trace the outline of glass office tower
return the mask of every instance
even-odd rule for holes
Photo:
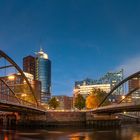
[[[41,101],[42,103],[46,103],[49,99],[51,95],[51,62],[48,58],[48,55],[46,53],[45,54],[41,48],[40,51],[35,55],[37,55],[36,58],[36,80],[42,81],[41,82]]]

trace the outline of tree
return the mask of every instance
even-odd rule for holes
[[[98,106],[98,102],[99,102],[96,96],[97,95],[91,94],[86,98],[86,106],[88,109],[92,109],[97,107]]]
[[[98,106],[105,97],[105,96],[108,94],[100,89],[95,89],[95,88],[91,91],[90,95],[86,98],[86,106],[88,109],[92,109],[98,107]],[[103,104],[103,105],[107,105],[110,104],[109,100],[106,100]]]
[[[75,103],[74,106],[78,109],[80,110],[84,108],[85,106],[85,101],[84,97],[80,94],[79,93],[75,99]]]
[[[55,108],[59,107],[59,101],[54,97],[50,99],[48,103],[49,107],[53,109],[57,109]]]

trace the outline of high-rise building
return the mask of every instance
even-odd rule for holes
[[[45,54],[41,48],[40,51],[36,53],[36,78],[34,79],[41,81],[41,101],[42,103],[46,103],[49,99],[51,95],[51,62],[48,58],[48,55],[46,53]]]
[[[28,56],[23,58],[23,71],[31,74],[34,76],[34,80],[35,78],[35,57],[34,57],[30,55]]]

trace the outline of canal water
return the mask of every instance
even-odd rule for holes
[[[0,129],[0,140],[140,140],[140,125],[126,125],[119,128],[113,129],[107,129],[109,128],[103,129],[78,129],[70,128],[64,129],[60,128],[50,129],[40,129],[32,130],[33,129],[26,130],[28,129],[20,130],[12,130]]]

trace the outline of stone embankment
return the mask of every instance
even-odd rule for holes
[[[92,112],[74,111],[49,111],[43,114],[27,114],[21,113],[23,114],[14,113],[0,114],[0,123],[4,125],[8,125],[8,126],[12,125],[24,127],[25,126],[31,127],[35,126],[40,127],[49,127],[66,126],[75,126],[86,127],[84,126],[92,127],[96,127],[109,126],[114,127],[122,125],[120,119],[115,116],[109,115],[101,115],[93,114]]]

